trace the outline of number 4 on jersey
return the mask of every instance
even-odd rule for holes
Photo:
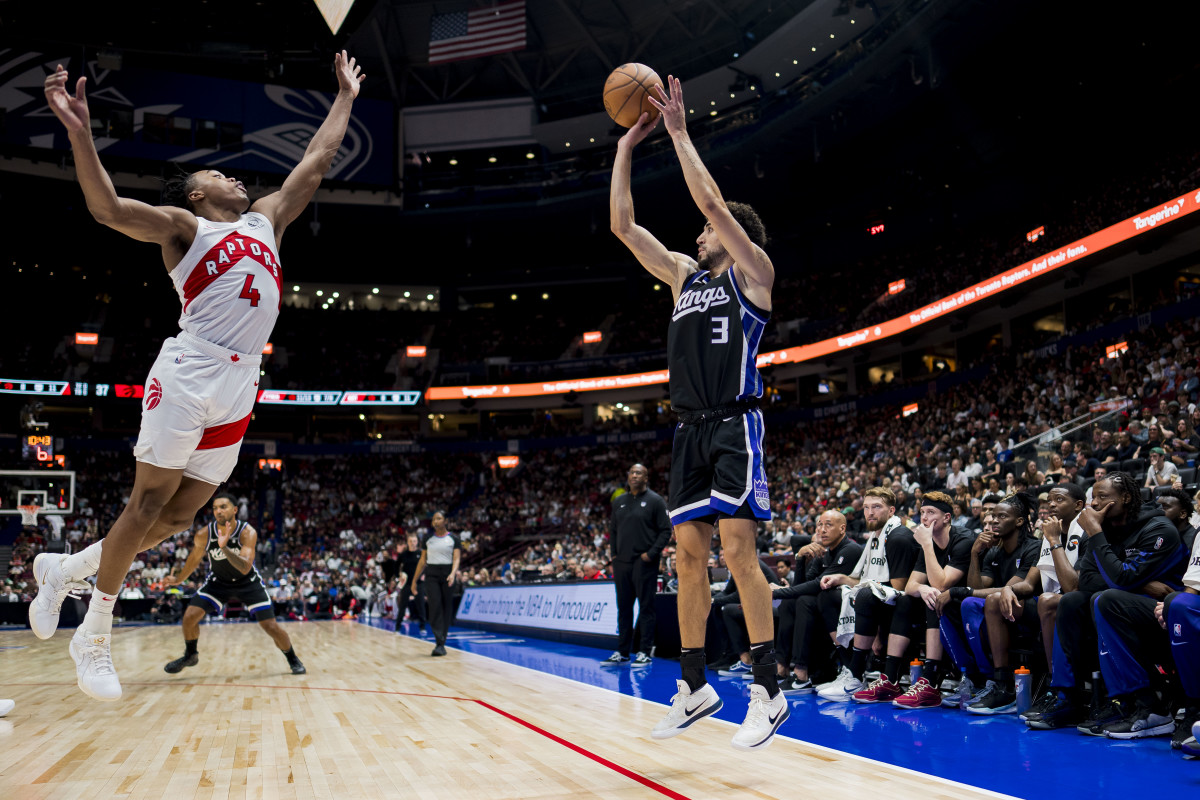
[[[260,291],[253,287],[254,276],[247,276],[240,294],[239,298],[249,299],[251,307],[258,307],[260,298]]]

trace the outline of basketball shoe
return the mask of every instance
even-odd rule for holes
[[[711,685],[707,683],[693,693],[685,680],[677,679],[677,692],[672,698],[672,705],[666,716],[652,728],[651,737],[659,739],[671,738],[682,733],[695,722],[718,711],[722,707],[723,702]]]
[[[111,634],[90,635],[81,628],[77,628],[70,644],[69,651],[76,664],[78,686],[87,695],[100,701],[112,701],[120,699],[123,692],[111,658]]]
[[[30,605],[28,611],[29,622],[32,630],[39,639],[50,639],[57,629],[62,604],[67,596],[79,598],[82,591],[91,591],[91,585],[84,581],[75,581],[68,579],[61,565],[68,556],[45,553],[41,553],[34,558],[33,573],[38,585],[38,593]]]
[[[738,749],[749,750],[764,748],[769,745],[778,729],[790,714],[787,702],[781,691],[773,698],[768,697],[767,689],[757,684],[750,684],[750,701],[746,717],[731,741],[732,746]]]

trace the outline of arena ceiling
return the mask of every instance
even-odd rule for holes
[[[435,66],[426,63],[431,15],[478,7],[469,0],[357,0],[338,35],[332,34],[311,0],[182,0],[170,3],[127,0],[119,4],[73,4],[48,20],[41,5],[17,0],[0,0],[0,25],[8,42],[72,45],[106,51],[124,63],[147,67],[318,87],[328,79],[328,61],[332,50],[346,46],[372,72],[369,94],[408,106],[508,97],[533,97],[545,120],[595,111],[597,90],[613,67],[632,60],[671,65],[684,79],[729,63],[814,1],[803,0],[527,0],[527,47],[523,51]],[[866,5],[866,0],[847,0],[843,6]]]

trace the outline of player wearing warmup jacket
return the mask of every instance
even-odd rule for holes
[[[1101,633],[1096,618],[1111,604],[1123,604],[1131,596],[1142,594],[1155,581],[1170,587],[1181,586],[1186,560],[1177,528],[1167,519],[1158,505],[1143,504],[1138,484],[1127,472],[1113,471],[1093,486],[1093,504],[1079,514],[1080,525],[1089,538],[1077,564],[1078,589],[1064,594],[1056,617],[1052,687],[1059,690],[1054,702],[1039,714],[1025,714],[1026,724],[1035,729],[1049,729],[1074,725],[1084,734],[1103,736],[1108,726],[1121,722],[1133,711],[1124,697],[1108,697],[1112,687],[1103,690],[1099,654]],[[1094,687],[1090,710],[1083,683],[1090,676]]]
[[[453,601],[452,588],[459,569],[461,550],[459,539],[448,531],[445,514],[438,510],[432,517],[433,535],[427,537],[422,546],[420,560],[413,575],[409,591],[416,595],[421,577],[425,575],[425,592],[430,624],[435,637],[435,646],[431,656],[446,656],[445,643],[453,614]]]
[[[49,638],[56,631],[62,599],[93,573],[98,577],[89,610],[70,643],[80,689],[97,700],[119,700],[122,688],[111,658],[112,609],[135,554],[192,525],[195,516],[233,469],[256,395],[259,361],[279,311],[282,271],[279,255],[283,233],[309,203],[339,149],[363,75],[344,50],[333,58],[339,90],[325,120],[312,138],[303,157],[278,191],[251,202],[241,181],[214,170],[200,170],[168,183],[164,196],[170,205],[153,206],[118,195],[98,156],[92,137],[83,77],[78,79],[73,96],[67,90],[67,73],[61,65],[44,82],[49,107],[67,129],[79,182],[94,219],[132,238],[160,246],[164,264],[182,302],[181,334],[166,341],[147,378],[141,430],[134,452],[137,470],[129,501],[105,539],[71,556],[38,554],[33,568],[40,590],[29,610],[31,628],[39,638]]]
[[[214,499],[212,505],[214,521],[196,533],[192,549],[181,571],[167,576],[163,582],[169,586],[178,585],[187,580],[207,555],[209,562],[209,571],[205,582],[191,599],[182,621],[186,654],[164,666],[167,673],[176,673],[199,662],[197,646],[201,621],[207,612],[221,613],[229,600],[239,600],[244,606],[247,614],[252,614],[286,658],[293,674],[306,674],[306,669],[295,654],[289,636],[275,620],[273,605],[254,563],[256,553],[257,533],[253,527],[237,518],[237,501],[232,494],[220,493]]]
[[[757,567],[756,538],[758,520],[770,518],[770,495],[762,461],[763,417],[756,407],[764,387],[756,366],[758,345],[770,315],[774,268],[764,250],[767,235],[757,214],[747,205],[726,202],[688,136],[680,80],[669,76],[666,87],[657,84],[649,98],[661,113],[652,123],[646,114],[619,140],[610,191],[610,226],[649,272],[670,286],[675,303],[668,331],[671,403],[681,416],[675,435],[668,494],[677,543],[682,676],[669,713],[651,732],[655,738],[670,738],[721,707],[720,698],[705,679],[704,637],[711,597],[706,573],[714,526],[718,527],[728,566],[739,588],[750,640],[754,677],[747,716],[731,742],[736,748],[749,749],[766,746],[790,712],[778,686],[773,648],[774,630],[770,589]],[[662,119],[673,142],[691,198],[707,219],[697,241],[697,258],[669,250],[634,219],[631,185],[632,151]]]

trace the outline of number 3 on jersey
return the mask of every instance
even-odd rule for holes
[[[713,325],[712,329],[713,337],[711,341],[712,344],[722,344],[728,342],[729,317],[715,317],[712,319]]]
[[[239,298],[249,299],[251,307],[258,307],[260,298],[260,291],[253,287],[254,276],[246,276],[244,284],[241,292]]]

